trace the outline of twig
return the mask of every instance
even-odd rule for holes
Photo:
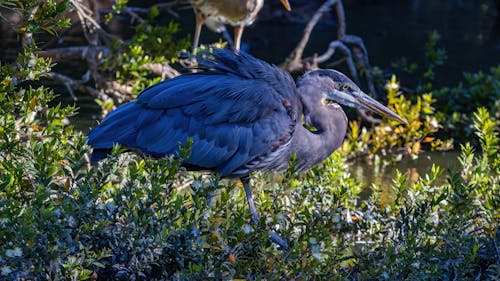
[[[287,69],[288,71],[293,72],[298,71],[303,69],[303,65],[301,61],[302,59],[303,52],[309,40],[311,34],[315,26],[318,22],[324,13],[328,12],[333,4],[334,4],[339,0],[328,0],[319,8],[304,29],[302,38],[297,46],[287,58],[283,64],[283,68]]]
[[[76,80],[70,77],[60,73],[50,72],[45,75],[46,77],[55,81],[61,82],[65,85],[73,99],[77,101],[77,97],[74,94],[73,90],[76,90],[87,93],[95,98],[103,100],[107,99],[108,97],[96,89],[86,85],[83,85],[89,81],[89,75],[84,75],[81,80]]]
[[[346,26],[345,22],[346,22],[345,18],[345,14],[343,6],[342,1],[339,0],[337,3],[336,7],[336,11],[338,20],[338,24],[337,37],[339,40],[343,40],[346,35]]]
[[[177,70],[172,67],[167,63],[148,63],[143,66],[144,68],[149,70],[155,75],[156,75],[160,76],[163,81],[167,78],[172,78],[180,75],[180,74]]]
[[[353,79],[355,83],[359,84],[360,82],[359,76],[354,62],[351,50],[349,49],[347,45],[342,42],[342,41],[337,40],[330,43],[329,47],[325,53],[318,57],[316,57],[316,64],[322,63],[328,60],[334,55],[335,51],[337,48],[343,52],[344,54],[344,58],[351,73]],[[303,60],[307,60],[310,58],[307,58]]]
[[[84,33],[86,33],[86,38],[90,34],[95,33],[95,32],[102,36],[107,41],[114,40],[122,42],[121,38],[115,35],[109,33],[104,30],[99,23],[99,11],[96,10],[92,11],[87,7],[80,3],[80,0],[69,0],[73,5],[77,11],[77,13],[84,28]],[[93,0],[89,1],[90,5],[96,7]],[[90,42],[89,38],[86,39]]]
[[[302,38],[296,47],[280,66],[290,72],[305,71],[319,68],[318,64],[323,63],[332,58],[338,48],[344,55],[344,59],[349,69],[351,76],[356,84],[360,85],[360,77],[354,61],[357,61],[362,69],[366,79],[369,90],[374,96],[380,99],[373,81],[373,74],[369,63],[367,50],[361,38],[357,36],[346,34],[346,21],[344,8],[341,0],[328,0],[323,3],[310,20],[304,29]],[[324,14],[329,11],[334,4],[336,4],[335,9],[338,23],[337,34],[337,39],[329,43],[328,49],[320,56],[316,54],[311,57],[303,58],[303,54],[314,28]],[[366,120],[373,124],[377,124],[381,121],[363,112],[360,112],[361,116]],[[352,46],[352,51],[348,46]]]
[[[131,18],[131,23],[135,22],[134,21],[134,20],[142,24],[143,23],[145,22],[144,18],[143,18],[136,13],[136,9],[132,7],[127,7],[126,5],[123,9]],[[143,10],[145,9],[140,9]]]
[[[345,35],[343,41],[347,44],[354,45],[353,50],[355,55],[355,59],[361,64],[365,72],[364,72],[369,89],[373,94],[376,98],[382,99],[386,97],[381,97],[378,93],[374,84],[373,77],[372,68],[369,62],[368,56],[368,52],[365,46],[363,40],[359,36],[351,35]]]
[[[381,123],[381,120],[372,116],[371,114],[364,110],[358,109],[357,111],[363,119],[369,122],[374,125],[377,125]]]
[[[43,1],[38,1],[35,7],[34,7],[29,11],[29,15],[27,19],[28,22],[32,22],[35,18],[35,16],[37,12],[41,5],[42,5]],[[22,43],[25,48],[33,43],[32,37],[33,39],[33,33],[31,32],[25,32],[27,33],[23,33],[23,38]]]
[[[45,50],[43,49],[51,48],[51,46],[58,44],[63,36],[67,33],[70,33],[76,29],[76,25],[72,25],[60,31],[57,36],[53,37],[43,44],[40,48],[40,49]]]
[[[344,57],[341,58],[328,64],[327,67],[329,68],[333,68],[345,62],[346,62],[347,59]]]
[[[70,47],[67,47],[50,49],[38,52],[39,57],[51,58],[53,62],[54,61],[77,60],[87,59],[86,58],[89,50],[89,46],[74,46]],[[108,57],[110,53],[109,48],[102,46],[97,46],[96,51],[103,57]]]
[[[188,4],[188,1],[183,1],[175,0],[175,1],[159,3],[152,6],[151,8],[156,8],[160,10],[165,9],[166,9],[168,13],[177,18],[180,18],[179,14],[173,11],[172,8],[174,6],[181,4]]]
[[[159,3],[147,8],[128,6],[123,7],[123,11],[129,15],[132,19],[132,24],[134,20],[135,20],[140,23],[144,23],[145,19],[141,16],[140,17],[139,13],[143,14],[147,14],[148,13],[154,8],[159,9],[159,10],[166,9],[168,13],[177,18],[181,17],[175,12],[171,9],[174,6],[179,4],[178,1],[171,1],[173,2]],[[118,12],[113,9],[106,9],[102,12],[108,13],[112,13],[116,14]]]
[[[85,58],[91,74],[94,80],[100,88],[104,90],[104,93],[111,94],[120,100],[124,99],[123,95],[119,93],[122,89],[124,93],[131,93],[131,89],[127,88],[116,82],[109,81],[99,73],[99,66],[104,56],[98,51],[101,46],[99,39],[99,34],[104,34],[99,32],[102,28],[99,23],[100,21],[99,11],[97,10],[97,6],[94,0],[89,0],[90,8],[86,7],[81,4],[79,0],[70,0],[77,10],[77,13],[80,19],[85,37],[89,44],[87,49]]]

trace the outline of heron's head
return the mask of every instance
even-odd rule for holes
[[[338,107],[338,104],[374,112],[382,116],[397,120],[403,123],[407,123],[405,120],[395,113],[366,94],[352,81],[348,77],[339,71],[329,70],[317,70],[306,73],[299,81],[299,86],[302,85],[309,84],[321,90],[314,93],[319,96],[311,98],[321,99],[321,100],[325,106],[334,106]]]

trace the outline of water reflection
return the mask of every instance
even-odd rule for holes
[[[394,191],[392,190],[393,180],[399,170],[402,173],[407,173],[410,181],[416,181],[419,177],[424,176],[430,172],[432,165],[437,165],[444,171],[435,184],[442,184],[446,182],[447,171],[457,171],[460,167],[458,159],[459,152],[455,151],[449,151],[447,152],[425,152],[421,153],[418,159],[414,159],[406,158],[394,164],[386,165],[387,166],[370,163],[363,159],[359,159],[349,164],[349,171],[354,178],[363,182],[365,188],[361,195],[361,199],[366,199],[371,193],[370,188],[373,183],[382,189],[382,203],[390,201],[394,199]],[[383,158],[380,162],[384,162]]]

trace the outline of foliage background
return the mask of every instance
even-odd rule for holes
[[[243,191],[232,182],[219,179],[216,175],[184,172],[177,160],[170,158],[156,160],[125,154],[116,146],[114,156],[98,165],[90,166],[85,135],[68,124],[68,118],[78,113],[75,107],[60,105],[53,90],[46,86],[47,79],[54,79],[54,61],[41,52],[37,36],[52,36],[70,24],[67,12],[76,9],[72,1],[35,1],[1,1],[0,6],[21,11],[23,20],[16,27],[22,46],[16,62],[1,62],[0,70],[0,279],[13,280],[32,279],[107,280],[112,279],[211,280],[500,280],[499,233],[499,206],[498,107],[500,67],[492,68],[489,73],[466,74],[462,83],[455,87],[435,89],[429,72],[442,62],[444,53],[436,50],[439,37],[432,33],[425,51],[429,59],[421,76],[429,82],[413,96],[403,95],[396,77],[384,82],[389,106],[410,122],[408,127],[385,120],[371,128],[359,120],[351,122],[349,136],[341,149],[320,165],[303,174],[290,170],[283,175],[255,174],[252,184],[258,208],[263,215],[258,225],[250,225],[250,215]],[[105,44],[111,54],[90,75],[99,92],[94,94],[104,112],[111,110],[115,103],[131,98],[143,88],[160,80],[151,66],[169,64],[179,59],[176,50],[188,47],[189,42],[176,36],[178,25],[158,27],[152,22],[146,21],[137,25],[135,35],[128,40],[111,40]],[[391,186],[394,196],[390,203],[382,202],[381,186],[373,185],[369,198],[359,199],[364,184],[347,173],[348,160],[353,157],[375,158],[385,154],[395,161],[404,155],[417,157],[422,149],[443,149],[451,147],[450,131],[460,149],[460,169],[451,172],[434,165],[428,174],[412,180],[410,175],[399,173]],[[290,250],[279,249],[267,239],[269,227],[288,239]],[[109,91],[109,85],[126,85],[130,94],[120,95]],[[445,102],[450,95],[460,98],[458,103]],[[152,8],[147,19],[152,20],[159,14]],[[126,2],[116,2],[115,10],[123,9]],[[446,181],[437,181],[443,173]]]

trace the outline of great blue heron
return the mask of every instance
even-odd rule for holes
[[[287,168],[292,152],[297,156],[296,167],[300,172],[321,162],[340,146],[344,139],[348,124],[346,116],[339,104],[373,111],[405,123],[402,118],[364,93],[348,78],[336,70],[317,70],[306,73],[296,84],[288,73],[276,67],[242,52],[236,53],[225,50],[216,49],[211,53],[205,53],[212,58],[198,58],[200,72],[182,75],[159,83],[143,91],[136,100],[123,105],[110,114],[88,134],[88,144],[93,147],[92,161],[97,161],[107,156],[115,143],[155,157],[179,154],[181,145],[192,139],[191,155],[183,162],[187,167],[203,170],[215,170],[223,177],[239,177],[244,186],[252,217],[252,223],[256,223],[259,217],[254,205],[249,184],[249,175],[256,170],[281,171]],[[287,244],[272,232],[271,238],[283,247]],[[307,125],[316,127],[314,131],[306,130]]]
[[[196,18],[196,26],[193,44],[194,48],[198,47],[201,30],[204,23],[212,30],[217,32],[221,32],[225,30],[224,24],[231,24],[234,28],[234,45],[235,49],[239,50],[242,35],[244,27],[253,23],[257,15],[263,6],[264,0],[190,0],[195,12]],[[291,10],[288,0],[280,0],[284,7],[289,11]]]

